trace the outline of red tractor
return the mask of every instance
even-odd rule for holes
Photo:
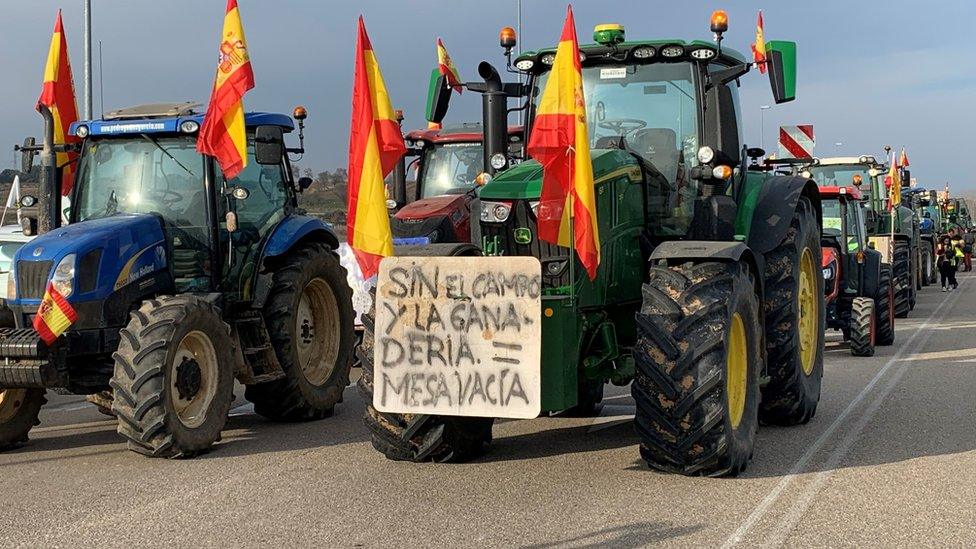
[[[882,254],[867,246],[864,207],[860,191],[854,187],[820,186],[823,216],[822,247],[822,260],[826,305],[826,327],[842,331],[853,356],[873,356],[876,345],[892,345],[894,338],[894,294],[891,265],[882,262]]]
[[[487,181],[488,166],[485,165],[482,124],[478,123],[466,123],[459,126],[438,129],[416,130],[407,134],[408,155],[417,157],[402,171],[402,175],[393,179],[392,199],[390,205],[396,211],[391,220],[394,243],[398,245],[468,242],[480,243],[480,235],[471,233],[473,227],[477,234],[478,222],[472,223],[471,212],[481,210],[477,206],[477,189]],[[522,127],[510,127],[508,140],[511,160],[521,155]],[[407,187],[405,174],[413,169],[416,174],[416,186]]]

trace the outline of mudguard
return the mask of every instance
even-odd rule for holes
[[[815,209],[818,222],[822,225],[822,214],[819,191],[816,184],[812,181],[799,176],[775,176],[767,178],[763,185],[755,209],[747,241],[750,249],[758,256],[763,256],[781,243],[785,238],[801,195],[809,198]]]
[[[862,297],[872,297],[877,295],[881,272],[882,258],[882,254],[876,250],[868,249],[864,251],[865,259],[863,273],[864,273],[863,282],[864,286],[860,292]]]
[[[295,244],[303,240],[312,239],[323,241],[335,250],[339,244],[338,238],[330,225],[318,219],[305,215],[291,215],[286,218],[274,228],[266,243],[263,255],[264,259],[282,255],[292,248]]]

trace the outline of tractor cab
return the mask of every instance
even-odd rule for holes
[[[478,123],[467,123],[441,129],[416,130],[406,135],[408,154],[416,157],[403,173],[413,170],[416,175],[416,185],[411,189],[406,188],[405,178],[401,180],[394,179],[394,186],[402,186],[403,190],[395,190],[394,195],[405,197],[406,204],[396,204],[397,210],[390,222],[396,244],[471,242],[472,221],[471,216],[472,204],[476,203],[478,189],[485,182],[484,157],[482,125]],[[522,127],[510,127],[509,140],[513,160],[521,149]]]

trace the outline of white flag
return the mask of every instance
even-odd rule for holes
[[[16,207],[17,203],[20,199],[20,182],[19,175],[14,178],[7,200],[6,204],[6,208],[11,208]]]

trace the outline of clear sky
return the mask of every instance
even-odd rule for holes
[[[799,84],[797,101],[765,111],[765,147],[773,151],[779,124],[814,123],[818,156],[882,154],[883,144],[907,148],[914,174],[922,185],[940,188],[948,179],[956,190],[976,191],[976,171],[967,140],[976,128],[976,48],[973,33],[976,5],[973,0],[888,1],[848,0],[753,2],[741,1],[581,0],[574,7],[581,42],[589,42],[594,24],[612,22],[624,23],[629,38],[710,38],[707,19],[714,8],[727,9],[731,27],[724,44],[746,53],[753,38],[756,10],[763,7],[767,39],[787,39],[799,42]],[[427,77],[436,60],[434,39],[442,36],[464,79],[475,79],[477,62],[485,59],[504,64],[496,39],[499,27],[516,23],[516,0],[367,0],[356,2],[321,0],[239,0],[258,86],[246,96],[247,109],[289,112],[296,103],[309,109],[306,158],[301,164],[317,170],[341,167],[346,162],[356,16],[363,14],[393,101],[407,112],[406,127],[422,126]],[[105,109],[159,101],[206,100],[212,83],[218,38],[224,7],[224,0],[93,0],[96,75],[95,112],[99,113],[97,40],[103,43]],[[0,144],[6,152],[0,162],[5,167],[13,163],[12,146],[26,135],[40,135],[41,119],[32,109],[40,90],[44,62],[57,8],[62,6],[80,107],[82,99],[82,0],[0,0],[0,68]],[[523,0],[521,45],[528,50],[553,45],[558,38],[566,4],[564,0]],[[760,145],[760,106],[772,104],[767,81],[756,73],[748,74],[741,90],[747,143]],[[454,102],[448,121],[466,121],[480,118],[480,100],[475,94],[467,93]]]

